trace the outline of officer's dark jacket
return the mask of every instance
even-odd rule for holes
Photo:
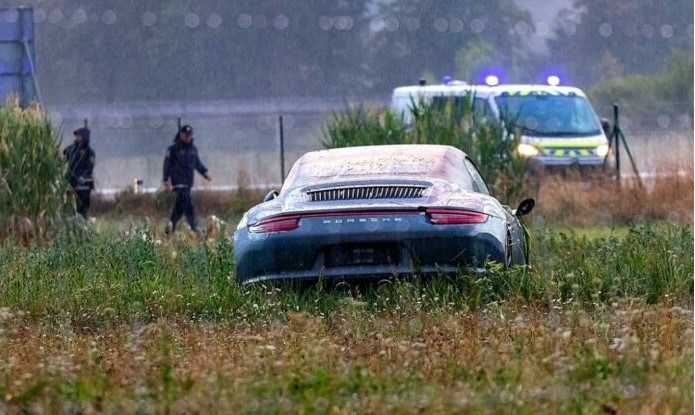
[[[93,180],[93,171],[95,163],[95,153],[90,146],[90,130],[86,128],[80,128],[74,133],[81,135],[83,139],[81,143],[74,143],[64,149],[63,153],[68,165],[68,179],[70,184],[73,188],[82,187],[93,189],[94,185]]]
[[[194,180],[194,169],[204,176],[206,176],[208,169],[199,159],[198,152],[193,142],[186,144],[179,140],[177,135],[172,145],[168,147],[164,161],[163,170],[163,181],[171,180],[172,186],[183,186],[192,187]]]

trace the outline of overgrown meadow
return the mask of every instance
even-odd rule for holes
[[[691,413],[693,406],[693,264],[692,178],[663,180],[633,197],[635,190],[626,184],[599,192],[584,192],[552,180],[540,187],[538,213],[529,219],[531,265],[505,270],[491,263],[486,274],[443,276],[427,279],[400,277],[390,286],[359,285],[339,291],[324,283],[313,286],[261,285],[241,287],[235,282],[231,234],[235,216],[219,214],[230,221],[211,220],[204,241],[182,232],[166,239],[157,220],[116,215],[91,223],[61,220],[41,234],[35,229],[12,231],[0,246],[0,413],[80,413],[614,413]],[[671,195],[673,203],[652,203]]]

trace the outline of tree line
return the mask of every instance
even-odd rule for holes
[[[143,100],[212,99],[319,96],[360,98],[388,94],[395,86],[413,83],[423,76],[436,82],[445,74],[476,83],[488,69],[502,70],[508,82],[537,82],[541,73],[551,68],[563,73],[570,83],[585,87],[631,75],[652,75],[666,70],[668,57],[676,51],[693,56],[693,3],[689,0],[575,0],[559,13],[552,27],[546,53],[530,49],[528,41],[537,28],[531,13],[512,0],[388,0],[309,0],[300,2],[288,0],[214,0],[196,1],[114,0],[107,2],[76,0],[35,0],[28,5],[35,7],[37,60],[43,93],[52,102],[109,102]]]

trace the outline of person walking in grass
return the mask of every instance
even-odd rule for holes
[[[90,144],[90,131],[87,127],[74,130],[74,143],[64,149],[63,154],[67,162],[68,168],[68,179],[70,186],[76,197],[76,210],[79,215],[86,219],[88,210],[90,206],[91,192],[94,188],[93,171],[95,163],[95,153]]]
[[[176,199],[169,221],[165,230],[167,234],[172,234],[175,230],[178,221],[185,215],[191,229],[197,232],[198,228],[190,192],[194,182],[194,170],[198,171],[208,182],[212,180],[208,173],[208,169],[200,160],[197,149],[193,142],[193,128],[189,125],[182,125],[174,139],[174,143],[168,147],[164,160],[163,173],[164,188],[168,192],[175,191]]]

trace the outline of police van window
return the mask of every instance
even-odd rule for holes
[[[478,192],[486,195],[490,195],[490,191],[481,175],[476,167],[470,159],[466,158],[465,161],[466,167],[469,173],[472,177],[475,187]]]

